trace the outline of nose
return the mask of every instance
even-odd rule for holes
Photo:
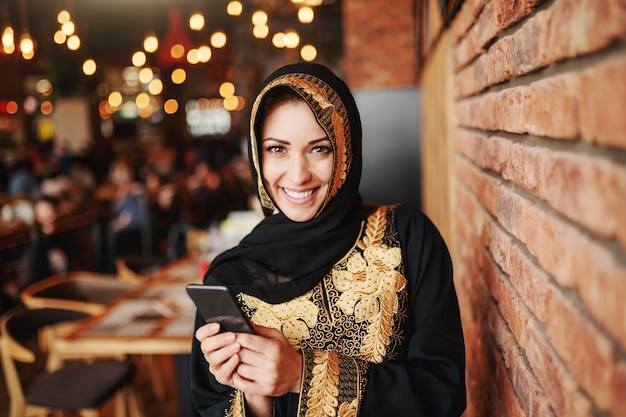
[[[311,176],[311,172],[309,166],[309,162],[306,156],[301,155],[297,155],[291,158],[288,172],[290,181],[294,184],[301,184],[305,183],[309,180]]]

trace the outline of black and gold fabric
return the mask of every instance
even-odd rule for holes
[[[261,203],[272,212],[239,245],[215,258],[204,281],[228,284],[236,292],[245,311],[255,323],[280,330],[303,357],[303,375],[300,393],[274,398],[274,415],[278,417],[358,416],[437,417],[460,416],[465,408],[464,344],[449,252],[436,227],[419,209],[405,205],[383,206],[364,205],[358,192],[361,170],[361,125],[355,102],[345,83],[325,67],[314,64],[298,64],[279,69],[267,79],[252,107],[250,153],[252,171]],[[313,220],[300,223],[293,222],[277,210],[263,185],[258,143],[264,96],[277,85],[288,85],[306,101],[332,143],[335,164],[329,193],[321,210]],[[245,415],[245,401],[242,393],[217,383],[209,371],[198,343],[194,339],[190,364],[192,397],[197,410],[204,417]],[[204,324],[198,316],[196,327]]]

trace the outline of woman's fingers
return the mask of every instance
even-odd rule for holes
[[[197,329],[195,335],[196,339],[202,342],[202,340],[208,337],[213,336],[219,333],[220,327],[219,323],[209,323],[202,326]]]
[[[235,355],[230,356],[227,361],[216,365],[209,364],[209,368],[210,372],[214,375],[216,379],[220,384],[230,386],[234,388],[238,388],[233,380],[236,375],[236,369],[240,363],[238,355],[234,354]]]

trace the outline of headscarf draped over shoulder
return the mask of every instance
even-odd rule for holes
[[[361,124],[357,106],[347,85],[329,69],[319,64],[293,64],[278,69],[265,80],[252,106],[248,147],[252,173],[257,189],[258,196],[264,208],[275,212],[259,223],[251,233],[242,240],[240,244],[215,258],[205,276],[205,282],[222,283],[228,285],[236,292],[242,292],[256,296],[270,303],[278,303],[294,298],[308,291],[328,273],[334,264],[344,256],[354,245],[359,234],[363,215],[360,195],[358,191],[362,167]],[[259,112],[265,94],[277,86],[289,86],[309,105],[319,124],[325,131],[333,147],[334,164],[328,193],[320,211],[313,219],[305,222],[293,222],[277,209],[264,186],[261,174],[261,142]]]

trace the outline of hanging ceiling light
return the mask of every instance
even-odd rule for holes
[[[33,58],[35,54],[36,46],[36,42],[31,36],[28,29],[28,20],[26,0],[20,0],[19,6],[19,11],[21,28],[22,34],[19,40],[19,48],[23,58],[29,60]]]
[[[3,30],[1,39],[1,52],[8,54],[12,54],[15,50],[15,36],[13,27],[6,25]]]
[[[186,52],[192,48],[192,44],[185,30],[185,26],[183,22],[183,17],[179,9],[175,8],[170,8],[168,15],[168,22],[166,31],[163,39],[162,46],[159,50],[157,57],[159,64],[165,67],[170,67],[178,65],[183,62],[185,62]]]

